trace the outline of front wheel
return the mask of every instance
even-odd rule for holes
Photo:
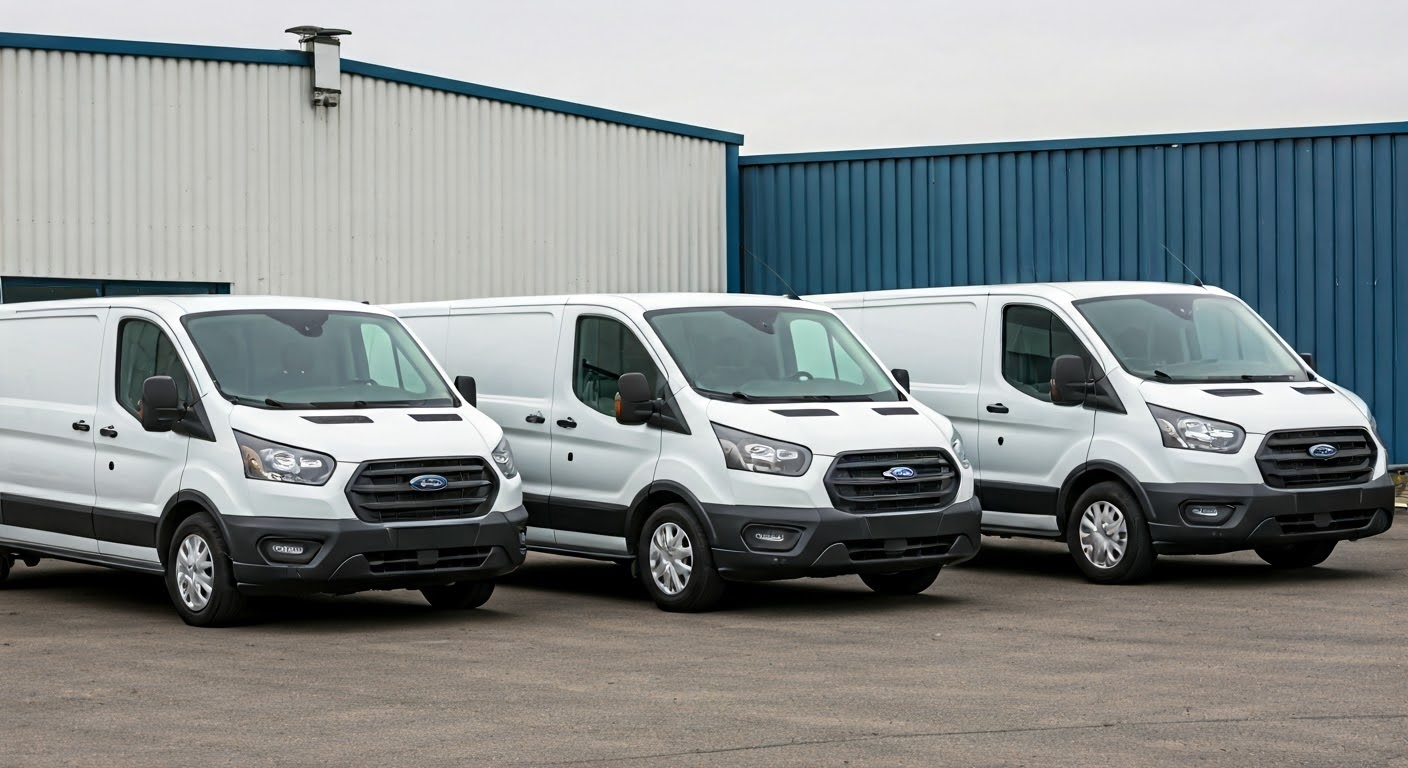
[[[1274,544],[1259,546],[1254,550],[1258,556],[1273,567],[1287,569],[1307,568],[1321,564],[1331,555],[1338,542],[1332,541],[1318,541],[1283,544]]]
[[[0,584],[3,584],[8,578],[13,567],[13,557],[10,553],[0,552]]]
[[[654,512],[643,527],[637,546],[637,560],[640,579],[647,591],[660,609],[673,612],[701,612],[715,607],[722,598],[725,584],[714,567],[707,539],[690,510],[681,504],[667,504]]]
[[[483,605],[490,599],[495,587],[494,581],[476,581],[424,588],[420,590],[423,596],[432,607],[444,610],[467,610],[477,608]]]
[[[206,513],[199,513],[188,518],[180,524],[171,542],[166,563],[166,583],[170,597],[178,613],[187,624],[199,627],[216,627],[232,623],[244,610],[244,598],[236,589],[231,561],[223,538],[214,520]]]
[[[887,595],[918,595],[934,584],[942,569],[942,565],[914,570],[884,574],[862,574],[861,579],[874,592]]]
[[[1103,482],[1090,487],[1078,498],[1068,520],[1067,529],[1068,547],[1079,568],[1088,580],[1102,584],[1128,584],[1147,578],[1152,571],[1156,556],[1141,505],[1123,484],[1116,482]]]

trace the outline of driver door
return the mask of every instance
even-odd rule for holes
[[[637,494],[652,482],[662,446],[662,430],[645,425],[620,425],[615,418],[616,381],[623,372],[642,372],[653,388],[659,387],[661,366],[629,318],[613,310],[591,306],[567,306],[564,312],[564,333],[560,334],[552,425],[551,491],[549,523],[555,531],[557,545],[566,549],[624,555],[627,551],[624,535],[626,513]]]

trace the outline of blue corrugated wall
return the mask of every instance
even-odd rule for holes
[[[1393,461],[1408,462],[1408,371],[1397,373],[1399,363],[1408,364],[1408,123],[1396,124],[749,157],[740,157],[742,221],[741,288],[749,292],[782,294],[783,286],[759,261],[779,271],[799,294],[969,284],[1095,279],[1192,280],[1168,252],[1176,254],[1205,281],[1241,295],[1299,350],[1315,353],[1319,371],[1357,392],[1372,406]]]

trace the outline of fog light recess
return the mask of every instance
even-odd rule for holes
[[[1223,503],[1187,502],[1182,506],[1182,516],[1187,524],[1206,526],[1220,525],[1226,522],[1232,515],[1235,510],[1233,505]]]
[[[791,528],[768,525],[749,525],[743,529],[743,536],[745,544],[749,549],[760,551],[784,551],[792,549],[800,539],[801,531]]]
[[[300,565],[309,563],[315,557],[321,546],[318,542],[302,540],[278,539],[271,538],[263,540],[260,544],[260,552],[270,563],[291,564]]]

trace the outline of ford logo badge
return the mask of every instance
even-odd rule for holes
[[[893,467],[881,473],[885,477],[894,480],[900,480],[911,479],[915,477],[916,473],[914,469],[907,467]]]
[[[1311,457],[1321,459],[1328,459],[1337,455],[1338,449],[1331,444],[1322,444],[1313,445],[1308,449],[1308,453]]]
[[[439,491],[444,489],[449,485],[448,481],[445,477],[438,475],[428,474],[415,477],[409,481],[409,485],[414,489],[420,491]]]

